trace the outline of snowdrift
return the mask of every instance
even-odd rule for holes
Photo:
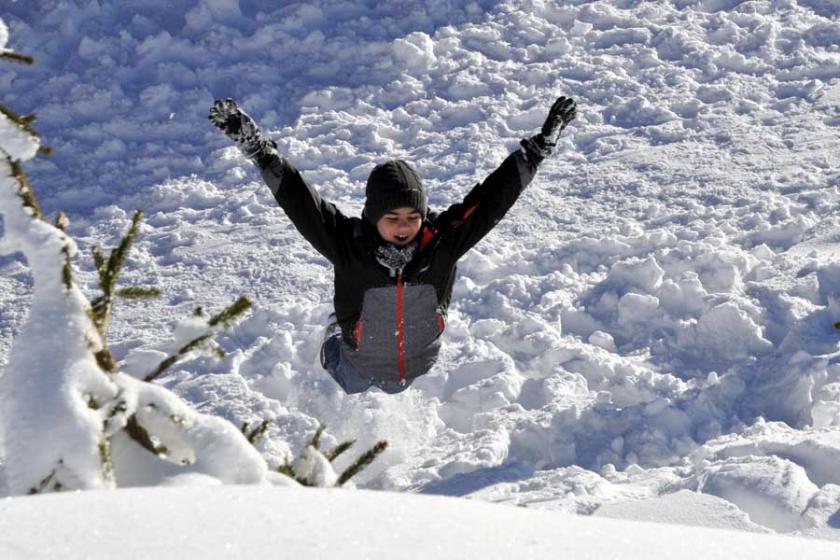
[[[201,486],[50,495],[0,502],[0,554],[5,558],[27,558],[82,557],[94,559],[155,557],[208,558],[296,557],[361,559],[378,558],[418,559],[423,558],[457,559],[467,556],[501,560],[524,554],[533,559],[551,559],[566,555],[584,560],[608,558],[709,560],[720,559],[766,560],[799,557],[817,560],[836,558],[838,545],[823,541],[702,528],[583,517],[446,498],[329,490],[281,489],[249,486],[203,487]]]
[[[721,498],[736,508],[723,517],[735,528],[836,537],[840,526],[840,350],[835,322],[840,321],[840,139],[840,69],[836,4],[813,1],[542,2],[319,2],[276,7],[267,1],[229,2],[56,2],[16,3],[0,10],[19,49],[37,56],[34,69],[15,68],[0,83],[4,101],[40,113],[39,129],[58,154],[30,168],[48,211],[67,210],[82,253],[95,243],[108,244],[125,229],[136,206],[148,215],[126,277],[162,287],[164,299],[115,311],[113,348],[128,369],[169,335],[160,325],[189,314],[196,302],[219,306],[244,290],[257,304],[253,316],[220,342],[230,356],[221,363],[202,358],[184,364],[161,382],[202,411],[242,422],[274,421],[261,451],[271,465],[280,463],[325,421],[328,443],[355,437],[362,446],[387,438],[390,450],[359,482],[364,488],[450,495],[559,511],[632,517],[637,505],[655,519],[655,510],[699,491],[708,501],[689,500],[696,513]],[[361,211],[366,173],[387,156],[414,162],[438,209],[458,200],[541,122],[549,102],[561,92],[578,100],[580,117],[513,211],[460,265],[440,363],[403,395],[343,396],[320,368],[317,353],[333,297],[329,264],[301,241],[250,166],[205,121],[213,97],[236,96],[320,190],[349,214]],[[0,365],[28,306],[32,285],[25,262],[0,259]],[[93,279],[92,265],[79,262],[81,276]]]

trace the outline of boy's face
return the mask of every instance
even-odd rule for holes
[[[420,230],[423,222],[422,215],[415,208],[404,207],[392,210],[386,213],[383,217],[378,220],[376,226],[380,236],[386,241],[398,246],[404,246],[412,242]]]

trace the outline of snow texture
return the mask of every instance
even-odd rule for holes
[[[4,67],[0,98],[21,113],[38,112],[37,128],[57,155],[26,164],[47,213],[68,210],[81,255],[76,261],[82,286],[96,284],[93,266],[83,257],[94,244],[113,245],[139,206],[148,215],[125,273],[126,281],[161,286],[165,297],[141,304],[124,302],[115,311],[111,344],[125,370],[164,350],[171,324],[200,304],[218,309],[242,292],[254,299],[255,313],[218,342],[229,355],[221,363],[202,356],[181,364],[160,382],[202,412],[240,423],[273,420],[260,450],[270,466],[284,462],[324,421],[326,445],[353,438],[361,449],[385,438],[390,448],[356,482],[363,488],[455,496],[584,514],[612,511],[634,518],[633,502],[666,509],[671,500],[720,514],[718,526],[837,538],[840,521],[837,462],[840,451],[840,305],[840,59],[837,3],[822,0],[665,2],[507,0],[503,1],[315,2],[277,5],[259,0],[137,3],[45,1],[5,4],[0,11],[10,30],[7,47],[36,56],[36,65]],[[318,365],[319,344],[333,304],[330,265],[300,239],[248,162],[205,119],[214,97],[235,97],[322,193],[350,215],[361,212],[366,176],[377,162],[398,156],[413,163],[429,189],[431,206],[438,209],[458,200],[540,125],[552,100],[562,93],[578,100],[580,115],[513,210],[460,264],[439,364],[403,394],[344,396]],[[23,331],[32,300],[34,264],[13,256],[0,259],[0,365],[12,372],[12,338]],[[699,524],[700,513],[679,520]]]
[[[252,486],[194,487],[183,487],[51,495],[0,502],[1,555],[5,558],[85,557],[94,560],[118,557],[239,558],[267,557],[372,559],[376,558],[453,560],[466,557],[501,560],[523,554],[538,560],[557,558],[559,551],[582,560],[609,558],[709,560],[761,560],[799,557],[814,560],[834,560],[840,545],[828,542],[697,527],[633,522],[624,520],[575,516],[433,496],[404,495],[376,492],[256,487]]]

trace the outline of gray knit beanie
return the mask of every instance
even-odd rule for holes
[[[392,160],[375,167],[368,178],[366,188],[366,200],[364,208],[364,217],[374,226],[384,214],[397,208],[406,207],[415,208],[425,219],[427,212],[427,198],[425,189],[418,175],[410,165],[402,160]]]

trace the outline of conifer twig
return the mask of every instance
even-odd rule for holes
[[[125,429],[126,433],[138,444],[145,449],[156,455],[160,455],[160,451],[151,438],[147,430],[141,426],[136,417],[136,415],[131,415],[127,421]]]
[[[143,211],[137,209],[133,217],[131,226],[118,245],[110,254],[107,260],[101,248],[95,246],[92,250],[94,261],[99,277],[102,294],[91,302],[91,308],[94,322],[100,334],[104,336],[107,330],[110,320],[114,297],[121,294],[115,290],[118,277],[132,245],[136,237]],[[131,297],[153,297],[151,296],[127,296]]]
[[[242,425],[241,430],[249,442],[254,445],[262,438],[263,438],[271,421],[267,419],[261,422],[257,427],[250,431],[249,429],[250,424],[246,422]]]
[[[173,365],[190,352],[196,349],[213,336],[213,333],[207,333],[196,338],[184,345],[173,354],[162,361],[155,370],[145,376],[143,380],[147,382],[154,380]]]
[[[114,295],[129,299],[148,299],[160,297],[162,291],[156,288],[132,287],[122,288],[116,291]]]
[[[135,239],[142,215],[142,210],[137,209],[132,219],[132,223],[128,231],[122,239],[117,248],[112,251],[108,260],[108,281],[109,279],[108,293],[111,294],[116,284],[116,281],[129,251]]]
[[[63,211],[59,211],[54,222],[54,226],[63,232],[65,232],[69,226],[69,219]]]
[[[332,462],[336,459],[342,454],[351,448],[356,442],[356,440],[350,440],[343,442],[334,448],[333,451],[326,455],[327,459]]]
[[[251,301],[246,296],[240,296],[233,304],[208,320],[208,326],[213,327],[220,325],[229,326],[237,318],[252,307]]]
[[[316,450],[320,448],[320,439],[322,435],[326,428],[327,425],[321,424],[313,436],[309,443],[309,445],[316,449]]]
[[[62,280],[64,285],[67,290],[71,290],[73,283],[72,266],[69,249],[66,244],[61,251],[65,258],[64,263],[62,267]]]
[[[288,461],[283,464],[278,466],[276,469],[277,472],[300,482],[296,476],[291,464]]]
[[[18,182],[20,187],[17,194],[23,200],[23,206],[32,210],[34,217],[43,220],[43,214],[26,175],[20,163],[7,156],[7,160],[12,170],[12,174]]]
[[[0,58],[23,64],[30,65],[34,63],[34,58],[28,55],[26,55],[9,50],[5,50],[0,53]]]
[[[53,482],[57,474],[57,467],[48,475],[43,479],[39,482],[38,486],[30,489],[28,493],[29,495],[33,495],[38,494],[49,488],[52,483],[52,488],[58,491],[61,489],[61,484],[58,482]],[[60,466],[63,462],[63,460],[59,460]]]
[[[197,349],[209,339],[216,335],[217,333],[214,327],[220,326],[230,326],[236,318],[237,318],[253,306],[247,297],[241,296],[230,306],[208,320],[208,326],[213,330],[198,337],[181,347],[174,353],[161,362],[155,370],[144,377],[144,381],[151,381],[157,378],[167,369],[173,365],[191,351]],[[218,357],[223,358],[224,354],[220,349],[216,348],[215,350]]]
[[[341,486],[373,462],[380,454],[386,450],[388,445],[386,441],[380,441],[372,448],[360,456],[355,462],[342,472],[335,486]]]
[[[40,139],[40,136],[32,126],[36,119],[35,114],[27,115],[19,115],[4,104],[0,103],[0,113],[19,126],[23,130],[33,136]],[[46,155],[51,155],[52,149],[46,146],[39,146],[37,150],[39,154]]]

